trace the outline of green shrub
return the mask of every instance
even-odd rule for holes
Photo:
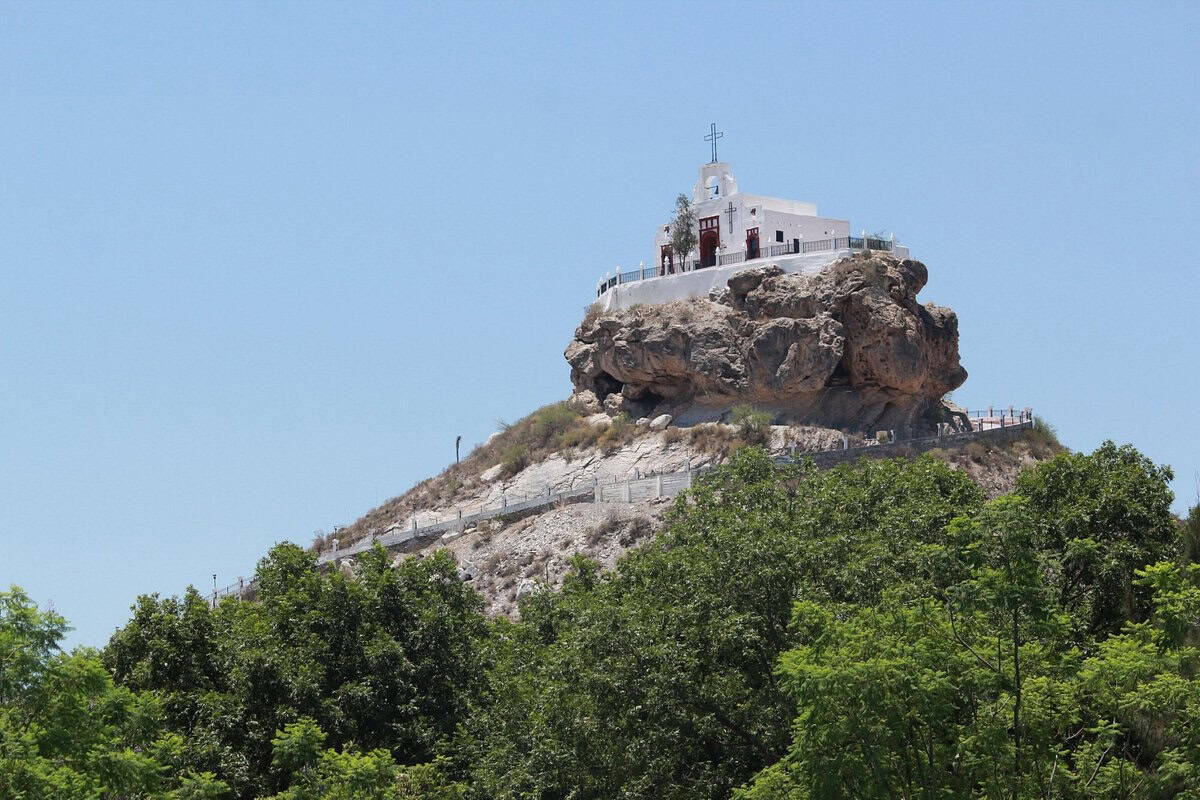
[[[637,434],[637,427],[631,420],[627,414],[622,413],[615,418],[608,428],[601,433],[597,440],[597,446],[606,453],[610,452],[631,440]]]
[[[1059,440],[1054,426],[1041,417],[1035,417],[1031,428],[1024,436],[1029,443],[1035,457],[1042,458],[1060,452],[1064,449]]]
[[[1183,521],[1182,530],[1182,558],[1185,564],[1200,562],[1200,503],[1190,509],[1187,518]]]
[[[527,447],[521,444],[510,444],[503,452],[501,461],[503,474],[508,478],[518,473],[528,465],[529,461],[529,451]]]
[[[570,404],[564,401],[543,407],[532,414],[529,429],[529,445],[539,448],[549,445],[560,437],[580,419],[580,413]]]
[[[585,422],[581,421],[562,433],[559,439],[559,443],[562,449],[587,447],[595,443],[601,434],[600,429]]]
[[[767,444],[770,428],[774,416],[767,412],[756,409],[749,405],[742,404],[734,407],[731,411],[731,421],[737,427],[739,436],[745,442],[750,444],[763,445]]]

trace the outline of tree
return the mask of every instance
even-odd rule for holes
[[[687,195],[681,193],[677,197],[675,203],[676,213],[670,227],[670,248],[675,253],[681,272],[686,268],[688,254],[697,246],[698,240],[695,229],[696,223],[696,218]]]
[[[1119,446],[1108,440],[1091,454],[1065,453],[1023,472],[1017,479],[1016,493],[1028,499],[1049,583],[1058,594],[1058,601],[1075,616],[1081,641],[1119,633],[1125,622],[1146,620],[1150,614],[1149,589],[1136,583],[1136,570],[1180,555],[1180,529],[1169,509],[1173,496],[1168,485],[1173,476],[1169,467],[1156,465],[1130,445]]]
[[[40,611],[21,590],[15,587],[0,596],[0,797],[37,799],[118,797],[212,799],[226,795],[228,787],[207,777],[190,775],[182,766],[182,738],[164,730],[162,708],[155,695],[116,687],[96,652],[83,647],[67,655],[58,646],[67,623],[55,613]]]
[[[520,623],[496,625],[489,705],[472,717],[463,755],[473,761],[475,788],[481,796],[496,798],[541,797],[720,798],[786,752],[794,706],[774,674],[778,656],[796,643],[789,626],[793,602],[805,597],[833,607],[856,602],[877,602],[883,587],[914,584],[930,587],[923,547],[942,540],[947,522],[981,503],[981,494],[967,477],[932,459],[863,462],[822,472],[808,465],[778,467],[760,449],[743,448],[675,505],[667,528],[656,540],[626,555],[609,574],[580,561],[560,592],[535,595],[523,604]]]
[[[352,743],[366,752],[383,748],[399,765],[427,763],[465,720],[484,684],[481,644],[487,632],[479,595],[459,579],[455,563],[445,552],[392,565],[391,557],[380,547],[362,554],[355,577],[318,568],[314,555],[292,544],[278,545],[259,563],[257,600],[245,603],[229,597],[215,611],[191,592],[182,599],[139,598],[130,624],[113,636],[106,655],[120,684],[162,693],[169,728],[183,738],[183,763],[197,773],[209,772],[229,784],[240,798],[258,797],[283,790],[289,777],[273,761],[273,734],[307,718],[328,738],[328,747],[342,753]]]

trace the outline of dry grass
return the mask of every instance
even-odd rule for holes
[[[565,401],[543,407],[515,423],[501,425],[502,431],[490,444],[478,445],[459,463],[449,467],[440,474],[422,481],[404,494],[389,500],[339,532],[339,538],[343,547],[362,538],[372,529],[382,531],[395,522],[423,509],[449,507],[478,492],[483,486],[479,474],[497,464],[502,464],[504,477],[511,477],[529,464],[538,463],[556,452],[568,457],[595,446],[608,453],[647,431],[638,428],[626,417],[620,417],[606,429],[594,427],[587,422],[585,411]]]
[[[687,432],[689,445],[694,451],[711,455],[718,459],[725,459],[740,447],[747,443],[740,438],[736,429],[720,423],[704,423],[690,427]]]
[[[595,526],[588,528],[584,535],[585,541],[589,546],[593,546],[600,542],[604,538],[612,535],[624,525],[624,521],[618,513],[614,510],[610,510],[605,518],[602,522]]]
[[[579,327],[584,328],[590,327],[604,312],[598,302],[585,307],[583,317]]]

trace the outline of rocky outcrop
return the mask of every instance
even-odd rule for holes
[[[917,303],[916,296],[928,280],[924,264],[874,253],[847,258],[812,276],[786,274],[778,267],[755,267],[734,274],[719,296],[587,315],[565,352],[576,393],[610,411],[623,410],[634,418],[670,413],[679,424],[718,417],[735,404],[748,403],[773,412],[779,422],[807,424],[867,432],[885,428],[914,433],[928,430],[945,417],[940,398],[963,383],[968,375],[959,362],[957,317],[951,309]]]

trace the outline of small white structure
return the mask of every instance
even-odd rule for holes
[[[720,266],[763,258],[805,253],[804,245],[850,238],[850,221],[818,216],[816,204],[740,192],[729,163],[714,161],[701,166],[692,194],[692,207],[697,221],[699,244],[688,256],[686,263],[676,265],[677,255],[671,249],[671,222],[666,222],[655,231],[655,251],[658,257],[658,275],[667,275],[692,269]],[[835,249],[831,244],[826,249]]]
[[[701,166],[691,197],[698,243],[681,262],[671,246],[671,220],[655,229],[656,263],[629,271],[618,270],[602,277],[597,286],[597,303],[603,310],[618,310],[639,304],[652,304],[687,298],[704,297],[724,289],[731,274],[750,266],[774,265],[789,273],[813,274],[856,251],[871,250],[887,252],[899,259],[909,258],[908,248],[896,244],[894,235],[886,239],[869,235],[852,236],[849,221],[819,216],[813,203],[742,193],[729,164],[716,159],[716,140],[724,135],[714,126],[706,141],[713,142],[712,161]]]

